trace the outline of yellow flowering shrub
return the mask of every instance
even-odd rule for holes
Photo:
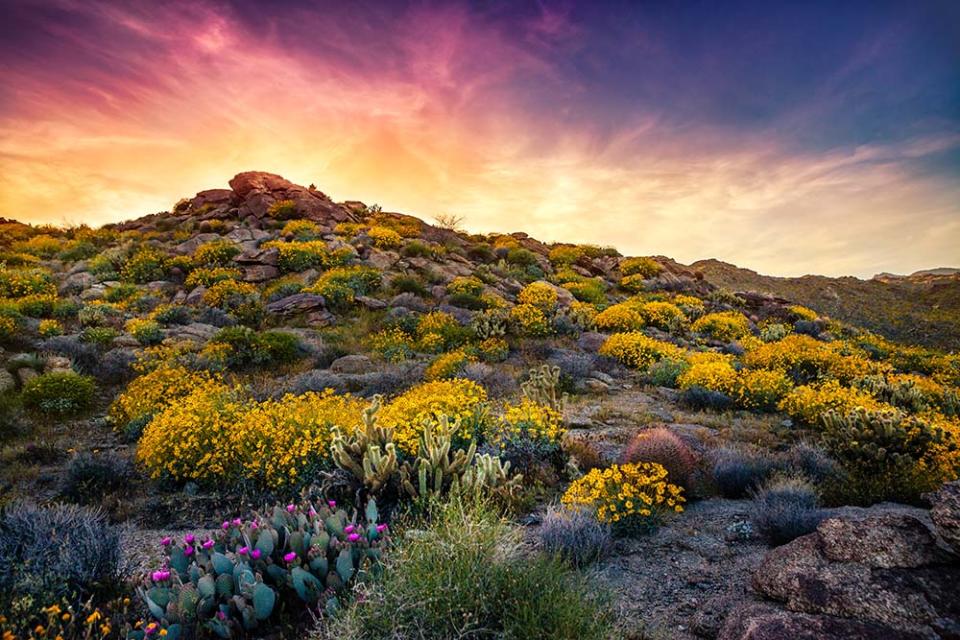
[[[208,306],[222,308],[229,300],[235,296],[252,296],[257,294],[257,290],[255,286],[248,283],[231,280],[221,280],[213,285],[205,291],[202,297],[202,302]]]
[[[653,259],[648,257],[634,257],[622,259],[619,266],[621,273],[625,276],[641,275],[644,278],[652,278],[659,274],[663,269],[661,265]]]
[[[744,364],[749,368],[774,369],[784,371],[797,383],[807,383],[826,377],[833,377],[843,382],[848,382],[858,377],[883,371],[890,367],[884,363],[873,362],[852,351],[848,351],[848,346],[841,343],[824,343],[806,335],[798,334],[790,334],[778,341],[755,344],[744,355]],[[845,350],[851,355],[843,355]]]
[[[731,354],[722,353],[715,351],[697,351],[688,353],[685,358],[687,362],[691,365],[720,362],[732,365],[735,357]]]
[[[46,234],[41,234],[33,237],[28,240],[16,243],[12,246],[15,251],[30,254],[42,258],[51,258],[57,254],[61,249],[63,245],[60,239],[51,236]]]
[[[699,386],[713,391],[717,391],[732,396],[737,384],[738,373],[728,362],[706,362],[693,365],[678,376],[677,383],[680,389],[687,389],[693,386]]]
[[[747,335],[750,333],[749,321],[742,313],[734,311],[728,311],[707,314],[696,320],[691,327],[694,332],[706,334],[720,341],[732,341]]]
[[[198,265],[211,266],[224,266],[231,262],[233,258],[241,253],[241,248],[234,242],[227,240],[215,240],[198,246],[194,253],[193,258],[194,263]]]
[[[686,321],[686,317],[682,310],[675,305],[668,302],[656,301],[652,301],[641,304],[638,310],[647,325],[654,326],[666,330],[681,327]]]
[[[163,332],[159,323],[154,320],[147,318],[132,318],[125,323],[125,330],[133,336],[140,344],[147,345],[158,344],[163,338]]]
[[[493,336],[485,339],[477,345],[477,350],[481,359],[487,362],[501,362],[507,358],[509,354],[509,346],[506,340],[500,337]]]
[[[241,414],[230,431],[229,446],[237,452],[244,478],[262,487],[278,488],[297,485],[308,479],[314,471],[329,461],[333,426],[337,427],[348,434],[360,426],[362,413],[367,405],[367,401],[348,395],[336,395],[330,388],[321,393],[309,392],[302,395],[287,395],[280,399],[252,404],[249,410]]]
[[[52,276],[49,272],[39,269],[12,269],[0,264],[0,298],[19,298],[33,294],[45,294],[56,295],[57,288]]]
[[[701,315],[706,307],[703,300],[694,296],[682,294],[678,294],[672,298],[672,303],[682,309],[688,316],[693,315]]]
[[[295,201],[287,199],[288,200],[279,200],[271,204],[267,210],[268,215],[274,218],[282,220],[291,218],[297,214],[297,206]]]
[[[561,500],[562,504],[575,508],[589,508],[600,522],[613,524],[622,523],[629,528],[648,529],[655,527],[665,514],[672,512],[682,512],[684,500],[682,488],[667,482],[667,470],[659,463],[642,462],[634,464],[614,465],[605,469],[593,469],[570,485]]]
[[[509,315],[510,319],[515,330],[519,335],[531,336],[536,337],[549,335],[551,328],[550,324],[545,314],[539,307],[529,304],[519,304],[511,308]]]
[[[425,422],[438,423],[439,416],[446,416],[452,420],[461,419],[460,429],[454,436],[467,440],[472,438],[485,420],[487,395],[483,387],[473,381],[462,379],[430,381],[416,386],[384,405],[378,414],[379,424],[393,428],[396,446],[401,452],[412,455],[417,452],[419,441]]]
[[[320,228],[314,221],[303,219],[298,220],[292,220],[286,223],[281,231],[281,235],[295,238],[299,240],[310,240],[317,237],[322,233]]]
[[[9,341],[19,334],[20,330],[17,320],[15,318],[5,315],[0,315],[0,341]]]
[[[530,305],[535,307],[546,313],[552,312],[557,305],[558,297],[557,293],[552,286],[547,283],[538,281],[528,285],[521,290],[518,296],[518,302],[523,305]]]
[[[459,374],[468,363],[475,361],[475,358],[462,349],[458,349],[450,352],[441,354],[436,357],[426,369],[424,375],[425,379],[429,381],[451,378]]]
[[[669,343],[650,338],[639,332],[614,333],[604,343],[598,352],[602,355],[613,357],[627,365],[638,369],[645,370],[654,363],[664,358],[679,360],[683,359],[684,350],[677,346]]]
[[[601,304],[606,302],[606,286],[601,279],[596,278],[564,281],[568,278],[563,278],[561,286],[569,291],[573,295],[575,299],[583,303]]]
[[[47,319],[39,321],[38,332],[41,337],[45,338],[62,335],[63,331],[63,326],[58,320],[52,319]]]
[[[284,273],[304,271],[308,269],[329,266],[330,262],[330,253],[325,242],[318,240],[295,240],[289,242],[273,241],[265,243],[261,246],[266,249],[273,248],[278,251],[278,260],[277,265]]]
[[[159,412],[171,404],[190,394],[193,390],[212,383],[221,384],[220,379],[202,371],[192,371],[178,365],[160,365],[131,381],[127,387],[114,401],[109,410],[109,415],[117,429],[125,427],[128,423],[149,417]]]
[[[502,419],[491,436],[494,441],[500,441],[525,436],[532,440],[552,444],[558,444],[562,438],[565,431],[562,415],[556,410],[550,407],[533,401],[527,398],[523,398],[520,404],[507,406]]]
[[[240,280],[243,274],[237,269],[222,267],[204,267],[192,270],[185,280],[186,286],[191,287],[201,286],[209,287],[218,282],[225,280]]]
[[[775,410],[779,402],[789,393],[793,386],[791,381],[782,371],[772,370],[743,370],[738,373],[734,391],[734,399],[738,405],[748,410],[765,411]]]
[[[619,283],[621,288],[632,293],[638,293],[643,291],[646,278],[643,274],[635,274],[633,275],[625,276],[621,278]]]
[[[428,352],[434,352],[457,342],[464,331],[459,322],[451,314],[441,311],[432,311],[422,316],[418,321],[416,330],[421,349]]]
[[[816,320],[819,316],[816,312],[802,305],[793,305],[788,307],[788,311],[797,319],[801,320],[812,321]]]
[[[460,295],[479,296],[483,293],[484,284],[480,279],[474,276],[457,276],[446,286],[446,290],[449,295]]]
[[[207,483],[234,479],[239,476],[243,461],[241,454],[232,444],[233,431],[241,416],[247,411],[249,403],[239,388],[230,388],[215,379],[197,385],[189,394],[170,404],[150,421],[145,428],[137,449],[137,457],[154,479],[166,475],[176,480],[190,480]]]
[[[644,318],[635,305],[628,303],[620,303],[611,306],[597,314],[594,318],[594,325],[598,330],[605,331],[634,331],[642,328],[645,324]]]
[[[404,241],[402,237],[396,230],[381,226],[373,226],[367,232],[374,246],[383,249],[394,249],[400,247]]]
[[[835,380],[828,380],[820,384],[799,386],[793,389],[780,401],[778,408],[799,421],[809,425],[818,425],[821,417],[829,411],[836,411],[845,414],[859,407],[869,410],[878,410],[889,406],[879,402],[866,392],[843,386]]]
[[[552,248],[547,256],[550,262],[556,265],[568,265],[576,262],[585,255],[583,249],[577,246],[563,245],[559,245]]]
[[[394,327],[382,330],[370,337],[370,347],[389,362],[402,362],[413,354],[414,346],[413,338],[399,327]]]

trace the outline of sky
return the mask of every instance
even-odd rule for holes
[[[241,170],[265,170],[320,189],[336,200],[358,200],[428,219],[439,214],[461,215],[471,232],[524,231],[542,240],[614,245],[627,255],[667,255],[685,263],[712,257],[772,275],[869,275],[960,265],[960,2],[720,2],[310,2],[303,0],[104,1],[100,0],[0,0],[0,216],[36,223],[97,225],[170,209],[177,200],[203,189],[222,187]]]

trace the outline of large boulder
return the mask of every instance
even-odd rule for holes
[[[270,208],[274,203],[281,201],[293,201],[297,217],[327,223],[331,222],[358,221],[357,216],[348,208],[334,203],[328,196],[317,190],[299,186],[275,174],[254,171],[237,174],[229,183],[238,203],[238,214],[243,218],[250,216],[261,219],[267,216]]]
[[[960,580],[960,567],[955,556],[944,549],[922,512],[865,510],[861,515],[825,519],[815,532],[769,552],[753,578],[754,589],[762,596],[780,602],[788,611],[837,617],[886,626],[921,637],[934,637],[934,629],[960,628],[960,598],[956,597],[956,586]]]
[[[791,613],[765,604],[752,604],[739,607],[729,614],[716,640],[821,640],[832,638],[850,640],[918,640],[938,637],[919,632],[898,630],[875,622],[852,620],[834,616]]]
[[[303,293],[296,293],[282,298],[267,304],[266,308],[268,312],[279,315],[292,315],[307,312],[325,309],[325,300],[323,296],[317,294]]]
[[[929,514],[936,530],[945,542],[951,546],[955,553],[960,554],[960,480],[945,484],[938,492],[931,496],[932,507]]]

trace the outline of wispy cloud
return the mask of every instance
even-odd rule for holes
[[[272,11],[263,5],[220,2],[59,2],[14,4],[13,16],[34,35],[29,43],[9,42],[2,50],[0,101],[0,215],[35,221],[102,223],[166,209],[182,195],[223,183],[238,170],[263,169],[318,186],[338,199],[358,198],[428,217],[448,210],[466,215],[470,226],[479,230],[525,230],[543,238],[613,244],[629,252],[668,254],[686,262],[713,256],[774,274],[900,272],[956,262],[960,233],[960,187],[955,175],[924,172],[920,163],[960,149],[960,131],[955,122],[929,122],[893,139],[808,146],[800,135],[850,102],[845,87],[885,46],[874,41],[823,80],[823,90],[750,128],[703,111],[717,96],[692,111],[649,99],[673,81],[666,72],[628,80],[644,88],[636,102],[598,92],[584,70],[602,67],[606,50],[574,14],[577,6],[542,3],[515,15],[458,4],[372,5],[361,11],[338,5],[320,9],[308,4]],[[643,30],[620,45],[616,65],[642,53],[664,61],[669,55],[661,35]],[[716,73],[703,90],[732,91]]]

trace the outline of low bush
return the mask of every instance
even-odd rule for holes
[[[641,370],[646,370],[653,364],[664,358],[678,360],[683,358],[684,352],[681,348],[669,343],[650,338],[639,332],[614,333],[604,342],[599,351],[600,355],[613,357],[622,363]]]
[[[544,516],[537,534],[542,548],[547,552],[561,558],[576,567],[583,567],[604,557],[609,551],[613,543],[611,529],[608,524],[600,523],[589,511],[551,506]]]
[[[226,366],[235,369],[247,367],[270,367],[294,362],[300,355],[300,341],[295,335],[282,331],[270,331],[258,332],[246,327],[237,327],[222,328],[213,337],[208,344],[219,344],[228,346],[226,354]]]
[[[762,484],[776,468],[776,462],[766,454],[756,449],[728,446],[712,450],[709,455],[711,479],[720,495],[727,498],[743,498]]]
[[[725,411],[734,405],[732,397],[722,392],[713,390],[697,385],[693,385],[684,390],[680,397],[681,403],[691,408],[698,410]]]
[[[63,597],[88,595],[111,588],[120,580],[120,530],[109,523],[100,512],[72,505],[56,505],[45,507],[21,504],[6,508],[0,516],[0,605],[9,603],[11,599],[32,597],[36,606],[58,601]]]
[[[426,640],[473,637],[496,637],[522,639],[548,638],[563,640],[590,638],[601,640],[612,636],[612,612],[560,560],[538,555],[520,559],[519,541],[506,524],[483,507],[471,509],[456,501],[434,510],[426,528],[398,543],[386,560],[382,579],[371,584],[350,607],[317,632],[317,639],[357,638],[374,639],[415,638]]]
[[[750,325],[748,320],[742,313],[734,311],[707,314],[695,321],[691,327],[694,332],[705,334],[717,340],[727,342],[742,338],[750,333]]]
[[[621,273],[625,276],[641,275],[644,278],[651,278],[657,276],[663,269],[662,265],[651,258],[647,257],[634,257],[622,259],[619,266]]]
[[[51,372],[34,377],[25,384],[22,392],[25,405],[47,414],[64,415],[77,414],[87,409],[92,405],[96,388],[93,378],[70,372]]]
[[[73,502],[81,504],[93,504],[103,499],[104,495],[124,489],[134,475],[133,466],[127,458],[118,457],[115,453],[104,453],[94,454],[83,452],[74,455],[67,464],[60,488],[60,495]]]
[[[799,477],[773,477],[762,485],[754,494],[751,510],[751,520],[755,529],[771,543],[778,546],[789,542],[798,537],[815,531],[824,515],[819,506],[819,498],[816,490],[809,480]]]

